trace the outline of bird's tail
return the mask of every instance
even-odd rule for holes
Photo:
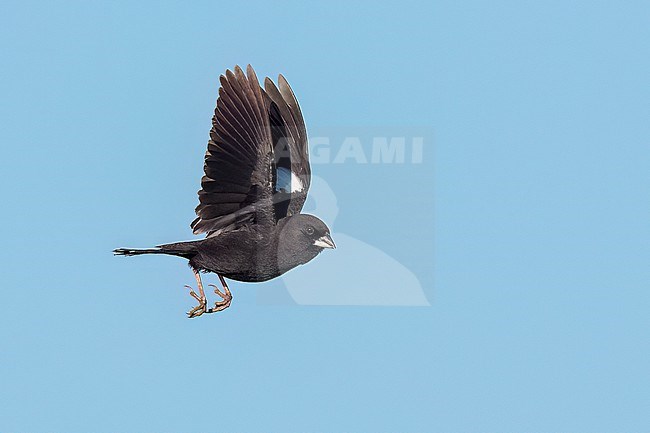
[[[137,249],[119,248],[112,251],[116,255],[132,256],[146,254],[165,254],[166,252],[158,248],[148,249]]]
[[[113,250],[114,255],[128,256],[132,256],[148,254],[162,254],[178,256],[189,258],[194,255],[194,252],[185,250],[177,249],[171,249],[156,247],[158,248],[140,249],[120,248]]]

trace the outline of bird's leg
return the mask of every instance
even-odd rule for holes
[[[224,292],[222,292],[218,289],[216,285],[210,284],[209,286],[214,288],[215,295],[216,293],[223,300],[215,302],[214,307],[207,310],[206,313],[213,313],[224,310],[230,306],[232,299],[232,295],[229,289],[225,280],[222,276],[218,274],[220,280],[223,287]]]
[[[186,288],[190,289],[190,295],[198,301],[199,305],[190,310],[187,314],[189,318],[197,317],[201,315],[206,312],[207,301],[205,295],[202,283],[199,272],[197,270],[193,269],[194,274],[197,282],[197,286],[199,291],[199,295],[198,296],[191,287],[186,285]]]

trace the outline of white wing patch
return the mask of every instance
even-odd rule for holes
[[[280,166],[277,170],[276,191],[281,191],[295,193],[303,190],[304,188],[303,184],[299,178],[292,172],[288,169]]]

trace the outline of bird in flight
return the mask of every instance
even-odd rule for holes
[[[117,255],[167,254],[187,259],[196,279],[198,294],[189,286],[185,286],[198,304],[187,313],[190,318],[224,310],[231,305],[232,296],[225,279],[249,282],[267,281],[311,260],[326,248],[336,248],[325,222],[314,216],[300,213],[307,197],[311,179],[306,130],[302,114],[295,96],[285,78],[279,74],[277,85],[267,77],[262,88],[252,67],[248,65],[246,73],[238,66],[220,77],[220,88],[204,161],[204,173],[198,193],[199,203],[195,210],[198,217],[190,224],[194,234],[207,234],[203,239],[159,245],[155,248],[139,249],[120,248],[113,251]],[[222,288],[210,284],[219,300],[209,308],[200,275],[203,271],[218,274]]]

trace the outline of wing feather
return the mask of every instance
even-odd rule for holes
[[[277,86],[267,77],[262,89],[254,70],[249,64],[245,72],[238,66],[220,76],[220,87],[204,162],[204,175],[201,180],[201,189],[198,193],[199,203],[196,209],[197,218],[192,222],[191,226],[195,234],[204,233],[215,234],[247,224],[275,224],[279,218],[301,212],[310,183],[311,170],[309,164],[306,132],[303,117],[294,94],[284,77],[280,74]],[[280,188],[277,181],[286,182],[289,178],[290,191]],[[298,190],[292,190],[294,183],[299,186]]]
[[[281,74],[278,79],[280,90],[268,77],[265,81],[265,90],[272,101],[271,112],[280,117],[285,133],[285,139],[286,147],[278,152],[277,137],[273,137],[276,153],[280,154],[288,152],[288,164],[282,160],[280,155],[278,166],[288,168],[294,177],[299,180],[300,186],[298,190],[292,191],[289,195],[282,193],[276,198],[276,202],[288,201],[275,207],[289,216],[300,212],[305,202],[311,179],[311,170],[309,162],[308,145],[303,117],[294,95],[286,80]]]
[[[256,218],[265,223],[272,221],[268,215],[272,210],[272,197],[271,174],[267,162],[272,156],[272,139],[268,125],[268,107],[263,98],[256,94],[259,84],[253,74],[247,77],[237,65],[234,73],[228,69],[220,78],[219,96],[212,122],[212,127],[204,162],[204,172],[199,193],[199,205],[195,208],[198,218],[193,221],[191,226],[195,234],[213,232],[222,228],[226,216],[247,209],[253,203],[258,203],[254,210]]]

